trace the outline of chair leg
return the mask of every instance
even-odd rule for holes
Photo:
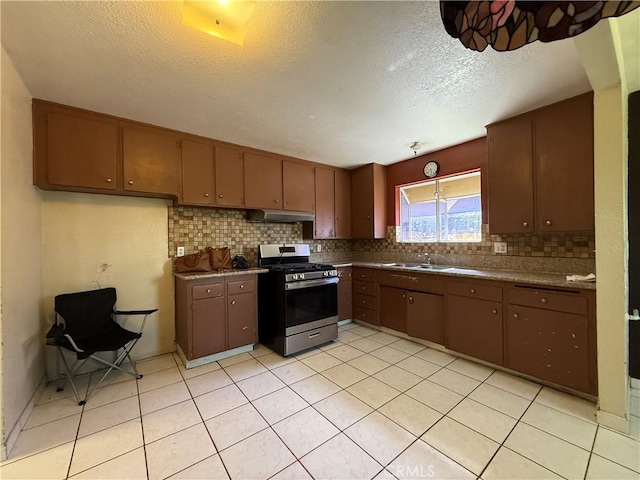
[[[68,378],[74,392],[78,405],[84,405],[86,402],[86,398],[83,400],[81,400],[73,379],[73,373],[80,367],[75,362],[73,369],[70,369],[64,355],[61,354],[62,361],[65,368],[67,378]],[[83,361],[80,365],[84,363]]]

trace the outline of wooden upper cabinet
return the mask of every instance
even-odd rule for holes
[[[352,228],[352,238],[385,238],[386,222],[385,192],[386,182],[386,176],[384,166],[376,164],[370,164],[351,171]]]
[[[539,232],[594,231],[594,206],[593,95],[589,93],[553,105],[535,112],[535,133],[537,157],[536,171],[537,181],[537,224]]]
[[[487,127],[488,140],[488,172],[489,228],[491,234],[508,233],[540,233],[594,231],[593,93],[587,93]]]
[[[282,163],[281,159],[250,153],[244,153],[244,171],[245,206],[249,208],[282,209],[283,202]]]
[[[181,142],[182,155],[181,157],[182,177],[181,204],[203,205],[212,206],[214,202],[214,177],[213,146],[211,142],[205,139],[187,138],[183,138]]]
[[[334,185],[335,193],[335,238],[344,239],[351,238],[352,231],[351,226],[351,181],[349,171],[338,169],[334,173],[334,177],[335,181]]]
[[[284,209],[287,210],[309,212],[315,212],[315,178],[314,167],[309,164],[296,163],[284,160],[282,166],[283,176],[282,180],[283,184],[283,189]]]
[[[34,183],[41,188],[70,187],[71,190],[87,188],[114,191],[119,188],[118,176],[119,142],[118,120],[109,117],[34,101]]]
[[[244,207],[244,164],[241,151],[236,149],[215,145],[215,203],[217,206],[232,207]]]
[[[314,225],[314,238],[321,239],[334,238],[335,234],[335,195],[334,170],[325,168],[316,167],[315,186],[316,207]]]
[[[123,175],[123,188],[127,191],[170,195],[177,196],[180,189],[180,176],[179,139],[176,133],[168,130],[127,123],[123,123],[122,127]]]
[[[488,176],[489,227],[491,233],[534,233],[534,196],[532,119],[528,116],[524,116],[489,126],[487,130],[487,142],[489,159]]]

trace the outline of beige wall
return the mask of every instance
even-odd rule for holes
[[[141,340],[134,350],[134,358],[145,358],[174,350],[174,300],[171,264],[167,254],[167,211],[168,201],[151,199],[59,192],[43,192],[43,233],[44,243],[42,307],[47,323],[53,322],[53,300],[56,294],[113,286],[117,288],[119,309],[159,308],[159,312],[150,317]],[[55,364],[48,360],[48,373],[54,372]]]
[[[627,323],[626,319],[628,290],[627,281],[627,188],[626,95],[619,85],[605,89],[596,90],[594,98],[595,168],[596,248],[596,268],[598,276],[597,302],[598,364],[600,421],[611,425],[612,418],[607,419],[608,414],[625,419],[627,412]]]
[[[1,207],[1,265],[2,317],[2,432],[3,454],[7,439],[19,418],[22,412],[35,392],[44,375],[44,335],[39,310],[39,302],[42,286],[42,242],[41,199],[39,193],[32,185],[32,160],[31,95],[3,48],[1,54]]]

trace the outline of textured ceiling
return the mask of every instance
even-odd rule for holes
[[[258,2],[243,48],[181,25],[181,2],[2,2],[2,44],[35,97],[116,115],[274,152],[343,167],[373,162],[389,164],[414,156],[409,146],[415,141],[422,143],[424,153],[482,136],[488,123],[590,90],[572,39],[548,44],[534,43],[514,52],[471,52],[446,34],[440,20],[438,2]]]

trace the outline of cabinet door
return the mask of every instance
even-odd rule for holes
[[[505,121],[487,128],[488,155],[488,200],[489,228],[491,233],[532,233],[535,227],[534,220],[534,195],[532,121],[530,116],[522,116],[514,119]]]
[[[245,193],[245,206],[249,208],[282,209],[282,160],[275,158],[254,154],[244,153],[245,183],[244,182]]]
[[[373,172],[372,168],[363,167],[351,171],[352,236],[354,238],[373,238],[373,211],[374,207],[373,200],[374,193],[373,184]]]
[[[407,331],[408,335],[440,344],[444,344],[444,299],[443,295],[430,294],[411,291],[407,293]]]
[[[335,201],[334,170],[318,167],[315,174],[315,189],[316,207],[314,225],[314,238],[321,239],[334,238],[335,234]]]
[[[225,300],[223,295],[217,297],[192,301],[192,352],[191,359],[209,355],[227,350],[227,335],[225,309]]]
[[[551,106],[536,112],[535,129],[537,160],[536,168],[537,186],[536,198],[538,231],[543,232],[594,231],[594,168],[593,145],[593,107],[592,94],[587,94]]]
[[[214,174],[213,147],[211,142],[205,140],[187,139],[183,139],[181,143],[182,151],[182,184],[181,203],[185,204],[204,205],[213,205],[214,201]]]
[[[352,304],[353,306],[352,275],[352,271],[350,267],[338,268],[338,275],[339,279],[338,288],[338,313],[339,321],[353,318],[353,311]]]
[[[241,151],[216,145],[215,150],[215,191],[216,193],[215,204],[219,206],[230,207],[244,207],[244,164]]]
[[[227,296],[228,330],[228,348],[230,349],[250,344],[257,343],[257,323],[256,296],[255,292],[250,292],[241,294],[231,295]]]
[[[381,286],[379,297],[379,308],[381,325],[401,332],[407,333],[407,291],[393,287]]]
[[[502,316],[502,304],[498,302],[469,298],[449,294],[447,298],[446,333],[446,346],[450,349],[476,357],[499,365],[503,364],[503,339]]]
[[[347,239],[351,238],[351,182],[349,172],[345,170],[335,170],[334,176],[335,180],[335,231],[334,238]]]
[[[179,155],[179,143],[177,135],[170,131],[162,129],[129,124],[123,124],[123,156],[124,190],[129,191],[173,195],[178,195],[180,182]]]
[[[47,143],[46,148],[47,182],[54,185],[118,190],[117,174],[118,156],[118,121],[107,117],[51,107],[47,112]],[[36,142],[36,149],[42,148]],[[40,138],[36,133],[36,141]]]
[[[512,305],[509,305],[507,311],[505,343],[505,366],[524,373],[584,392],[591,393],[595,386],[591,386],[589,380],[589,348],[587,316]]]
[[[283,161],[283,189],[284,209],[287,210],[309,212],[315,212],[315,178],[314,167],[307,164],[303,164],[287,161]]]

